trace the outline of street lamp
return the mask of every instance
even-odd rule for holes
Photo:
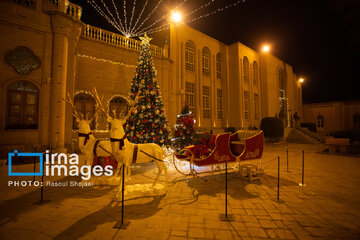
[[[304,82],[304,78],[299,78],[299,81],[298,79],[299,83],[303,83]]]
[[[176,12],[172,12],[171,16],[171,20],[176,23],[179,23],[182,19],[182,15],[178,12],[174,11]]]
[[[269,52],[270,50],[270,46],[268,45],[264,45],[262,49],[263,52]]]

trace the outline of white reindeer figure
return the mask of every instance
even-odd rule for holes
[[[97,115],[97,110],[94,115],[90,120],[87,113],[84,119],[83,114],[79,115],[76,110],[74,103],[70,96],[68,92],[67,94],[68,99],[63,100],[68,103],[72,106],[73,110],[73,115],[77,121],[79,130],[78,131],[78,145],[80,150],[85,156],[85,165],[89,165],[92,166],[93,160],[94,155],[102,157],[112,156],[112,150],[111,146],[110,141],[101,141],[96,139],[92,134],[90,126],[91,122],[95,119]],[[117,170],[113,176],[118,178],[118,172],[121,164],[118,164]]]
[[[155,160],[158,167],[158,173],[153,185],[154,187],[157,182],[163,170],[167,181],[167,169],[165,164],[163,160],[164,158],[164,151],[159,145],[151,143],[147,144],[134,144],[128,141],[123,126],[130,115],[135,108],[136,103],[143,97],[137,96],[133,102],[128,97],[128,101],[130,104],[130,109],[126,116],[122,117],[122,113],[119,114],[119,118],[116,118],[116,112],[117,111],[113,110],[113,118],[108,114],[106,109],[103,107],[102,102],[95,88],[94,87],[93,93],[97,102],[98,108],[107,116],[107,121],[111,124],[110,133],[110,138],[112,149],[112,154],[118,159],[125,164],[127,170],[126,172],[128,177],[131,175],[129,166],[133,163],[143,163]]]

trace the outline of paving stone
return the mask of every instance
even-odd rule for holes
[[[247,229],[250,234],[251,237],[257,237],[266,238],[267,236],[267,235],[263,229],[262,228],[254,227],[248,227]]]

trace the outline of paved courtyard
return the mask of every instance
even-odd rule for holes
[[[125,200],[125,217],[132,222],[126,230],[113,229],[114,224],[121,218],[121,202],[112,200],[114,187],[45,187],[44,194],[45,204],[37,204],[40,199],[40,187],[7,187],[8,180],[32,180],[32,177],[7,177],[7,167],[0,167],[0,239],[165,239],[360,239],[360,157],[355,157],[330,155],[322,152],[326,147],[325,145],[311,145],[289,144],[289,173],[286,169],[286,149],[284,144],[266,144],[261,166],[264,172],[260,179],[250,182],[232,171],[228,175],[228,212],[234,219],[229,222],[219,220],[219,216],[224,213],[224,203],[225,199],[224,188],[225,182],[223,173],[212,175],[206,174],[199,178],[183,177],[169,164],[169,183],[166,195]],[[149,163],[132,169],[132,178],[128,184],[151,183],[155,177],[157,170],[155,163]],[[281,160],[280,183],[280,202],[277,201],[277,155]],[[301,173],[302,150],[305,150],[305,187],[300,187]],[[32,170],[32,164],[14,166],[18,170]],[[80,180],[68,177],[61,181]],[[58,181],[60,179],[50,178],[44,180]],[[252,162],[259,165],[259,161]]]

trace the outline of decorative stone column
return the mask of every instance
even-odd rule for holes
[[[80,28],[81,30],[81,25],[63,13],[55,12],[51,13],[51,23],[53,34],[52,68],[51,81],[51,96],[50,119],[49,127],[50,141],[53,145],[53,147],[58,152],[66,152],[65,146],[65,121],[66,117],[65,110],[65,102],[62,100],[66,98],[66,85],[68,73],[69,38],[73,39],[74,30]],[[74,54],[73,50],[70,54]]]

